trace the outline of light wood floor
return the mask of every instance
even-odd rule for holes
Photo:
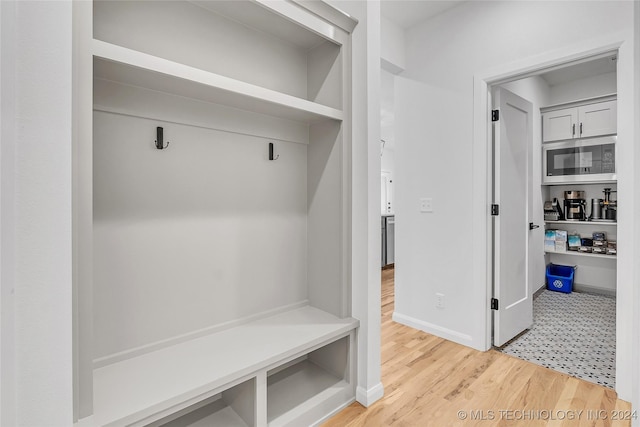
[[[393,282],[393,268],[382,272],[382,378],[385,396],[367,409],[355,402],[329,420],[324,426],[364,426],[368,427],[389,426],[432,426],[436,427],[459,426],[630,426],[631,422],[612,420],[630,417],[630,404],[617,399],[616,391],[547,369],[493,350],[481,352],[396,323],[391,320],[394,305]]]

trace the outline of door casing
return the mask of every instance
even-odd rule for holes
[[[473,171],[472,204],[473,213],[472,236],[473,253],[484,253],[488,255],[474,257],[472,261],[472,275],[478,279],[478,286],[474,288],[474,297],[479,301],[484,301],[481,305],[485,321],[480,327],[484,332],[484,345],[480,344],[477,349],[486,350],[491,349],[492,316],[490,306],[490,300],[492,293],[491,216],[489,212],[492,159],[490,147],[491,139],[490,113],[491,107],[490,87],[538,74],[544,71],[618,51],[620,60],[618,66],[618,93],[626,94],[627,100],[621,103],[621,110],[626,108],[630,113],[634,113],[633,92],[633,62],[634,54],[633,45],[625,42],[624,37],[616,35],[589,40],[579,45],[564,49],[559,49],[515,63],[505,64],[474,75],[474,102]],[[638,359],[639,348],[632,345],[640,327],[632,323],[634,302],[640,304],[640,299],[633,291],[633,281],[620,280],[620,264],[633,271],[634,248],[629,244],[629,253],[618,258],[618,281],[616,365],[619,372],[634,372],[633,361]],[[631,375],[624,375],[615,384],[620,399],[633,401],[633,381]],[[623,120],[622,126],[619,119],[619,135],[624,132],[631,142],[635,140],[633,123],[629,120]],[[627,194],[618,194],[622,198],[633,199],[633,186],[630,186]],[[621,217],[618,223],[619,234],[625,233],[625,221]],[[629,232],[633,231],[633,225],[628,222]],[[624,172],[618,176],[624,177]]]

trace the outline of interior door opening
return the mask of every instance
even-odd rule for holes
[[[508,240],[511,246],[506,255],[500,250],[506,244],[501,239],[510,210],[501,203],[499,219],[494,219],[493,281],[497,310],[492,310],[492,345],[498,350],[607,387],[615,388],[616,310],[616,256],[617,224],[603,213],[602,208],[606,194],[611,195],[617,188],[617,180],[606,181],[564,178],[555,182],[542,176],[544,162],[553,161],[553,157],[542,156],[543,149],[558,143],[557,138],[571,138],[578,145],[585,141],[592,144],[605,133],[609,141],[615,131],[616,117],[615,103],[617,90],[617,52],[608,52],[578,63],[541,71],[533,75],[494,84],[488,95],[495,105],[506,89],[529,100],[533,103],[533,138],[528,147],[530,171],[525,168],[514,169],[514,182],[506,180],[506,185],[513,186],[525,179],[527,221],[527,242]],[[514,301],[501,301],[500,286],[505,262],[524,251],[527,257],[523,267],[513,268],[524,274],[532,307],[531,327],[514,326],[527,315],[523,310],[507,321],[502,311]],[[546,289],[548,265],[570,266],[573,270],[571,293]],[[499,186],[515,159],[500,153],[499,143],[491,161],[499,173],[493,175],[492,182]],[[568,122],[564,136],[548,136],[564,129],[559,126],[552,129],[545,117],[566,117],[573,114],[577,117],[575,126]],[[580,119],[577,114],[581,111],[605,111],[596,121],[595,132],[585,128],[594,117]],[[583,167],[602,167],[592,162],[597,158],[590,154],[571,157]],[[575,209],[561,218],[553,218],[554,209],[547,209],[547,205],[567,210],[567,206]],[[558,240],[551,249],[549,236],[557,231]],[[541,324],[555,326],[557,329],[541,328]],[[507,120],[504,111],[499,111],[500,119]],[[506,322],[512,330],[505,336]],[[602,247],[589,246],[594,240]],[[492,125],[499,132],[499,121]],[[579,203],[572,199],[578,194]],[[573,243],[569,244],[568,237],[573,237]]]

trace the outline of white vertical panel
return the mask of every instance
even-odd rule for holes
[[[14,192],[15,180],[15,67],[16,54],[14,50],[16,41],[15,26],[15,1],[0,2],[0,120],[1,127],[0,142],[0,337],[0,425],[16,425],[15,375],[16,369],[15,362],[15,267],[15,196]]]
[[[16,98],[15,227],[16,270],[15,331],[17,425],[25,426],[46,425],[71,425],[73,421],[72,360],[72,163],[72,2],[17,2],[16,7]]]
[[[345,191],[343,177],[342,129],[340,123],[327,121],[310,126],[310,144],[308,148],[308,171],[307,194],[308,218],[308,282],[310,303],[314,306],[338,316],[342,316],[343,304],[343,274],[345,266],[344,251],[342,246],[344,229],[342,196]]]

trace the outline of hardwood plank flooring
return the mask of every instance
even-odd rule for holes
[[[432,426],[436,427],[457,426],[471,427],[510,426],[582,426],[623,427],[630,426],[631,407],[629,403],[618,399],[614,390],[572,377],[493,350],[481,352],[393,322],[391,318],[394,308],[393,269],[382,270],[382,321],[381,340],[382,380],[385,390],[385,396],[367,409],[356,402],[327,421],[323,426],[356,427],[400,426],[413,427]]]

